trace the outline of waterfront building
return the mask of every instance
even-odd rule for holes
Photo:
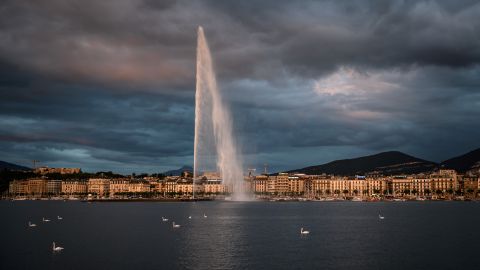
[[[413,187],[413,178],[404,176],[396,176],[391,179],[391,180],[393,195],[393,196],[398,197],[402,197],[406,195],[411,195],[412,193],[411,194]]]
[[[290,192],[298,195],[299,194],[303,194],[305,191],[305,179],[301,178],[301,176],[299,175],[293,175],[295,176],[290,176],[288,177],[289,191]]]
[[[163,187],[163,181],[161,182],[157,180],[158,181],[150,181],[150,191],[156,193],[162,193],[164,192]]]
[[[419,174],[412,177],[412,192],[414,195],[423,197],[426,196],[431,195],[432,191],[431,182],[431,180],[428,175],[424,174]]]
[[[65,180],[67,181],[62,181],[61,186],[61,192],[64,194],[71,195],[75,195],[86,194],[88,189],[87,188],[87,182],[85,181],[71,180]]]
[[[309,181],[309,183],[311,186],[309,189],[315,196],[328,195],[332,194],[333,192],[330,185],[331,179],[324,177],[317,177],[319,178],[314,178]]]
[[[290,193],[290,186],[289,182],[290,182],[288,173],[279,173],[276,178],[275,185],[275,192],[278,194],[287,194],[289,191]]]
[[[462,178],[462,182],[463,184],[462,189],[463,191],[465,196],[470,197],[475,197],[478,192],[479,188],[478,183],[478,177],[474,176],[463,176]]]
[[[22,180],[14,180],[9,183],[9,194],[12,195],[26,195],[28,192],[28,181]]]
[[[139,193],[145,193],[150,192],[150,183],[146,181],[133,181],[128,184],[128,192]]]
[[[222,183],[222,180],[207,180],[204,184],[204,192],[207,194],[220,194],[228,192],[228,187]]]
[[[164,192],[169,193],[175,193],[177,190],[176,185],[177,187],[177,180],[175,179],[167,179],[169,180],[165,180],[164,185]]]
[[[374,193],[377,197],[379,195],[383,195],[387,190],[387,183],[388,179],[383,177],[368,177],[364,180],[366,181],[367,191],[368,196],[374,196]]]
[[[349,195],[354,196],[361,196],[366,195],[367,190],[368,190],[366,182],[364,177],[358,177],[358,176],[353,179],[350,179],[348,182],[348,187]]]
[[[457,179],[457,175],[455,170],[446,170],[442,169],[435,173],[430,175],[431,183],[432,193],[436,194],[436,196],[444,196],[448,194],[451,196],[453,193],[457,188],[458,184]]]
[[[46,187],[46,193],[49,195],[57,195],[61,193],[62,181],[60,180],[47,180]]]
[[[191,180],[183,179],[176,181],[175,192],[178,194],[192,194],[193,192],[193,181]],[[195,186],[200,186],[198,185],[197,185]]]
[[[276,182],[277,176],[269,176],[267,180],[267,193],[268,193],[272,194],[276,192]]]
[[[110,185],[109,190],[111,196],[113,196],[116,194],[120,193],[124,193],[129,192],[129,188],[130,182],[128,179],[113,179],[110,181]]]
[[[256,193],[264,194],[267,193],[267,188],[268,176],[266,175],[258,175],[257,177],[256,175],[253,181],[253,191]]]
[[[95,194],[100,197],[103,197],[109,195],[110,190],[110,181],[109,179],[105,179],[99,178],[101,179],[91,178],[93,179],[89,179],[87,185],[89,195],[90,194]]]
[[[351,192],[350,191],[349,188],[348,181],[347,179],[339,178],[333,178],[335,179],[331,179],[330,183],[332,190],[333,194],[338,197],[338,196],[342,196],[346,195]]]
[[[45,194],[46,192],[47,180],[45,179],[30,179],[28,180],[27,181],[27,193],[34,196],[39,197]]]

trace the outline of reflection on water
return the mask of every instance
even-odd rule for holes
[[[89,204],[78,202],[14,202],[0,201],[2,243],[0,247],[0,269],[213,269],[449,269],[480,269],[480,262],[476,260],[477,246],[480,239],[480,214],[480,203],[470,202],[355,203],[349,202],[314,203],[226,202],[172,203],[95,203]],[[66,249],[54,255],[51,249],[53,240]],[[58,215],[65,218],[60,221],[55,219],[47,223],[41,223],[42,216],[53,218]],[[309,236],[300,236],[301,226],[311,231]],[[28,228],[28,220],[38,224],[36,228]],[[177,229],[172,228],[172,220],[183,226]],[[448,254],[448,260],[439,259],[439,254]],[[385,220],[379,221],[378,213],[385,215]],[[161,216],[169,218],[169,222],[162,222]]]
[[[242,220],[246,218],[241,214],[243,207],[247,204],[243,203],[234,204],[227,203],[206,209],[198,204],[192,205],[192,212],[197,213],[188,224],[183,233],[179,245],[181,247],[180,254],[180,267],[190,269],[245,269],[246,257],[247,239]],[[206,213],[207,218],[203,218],[203,213]]]

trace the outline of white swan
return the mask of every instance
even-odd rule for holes
[[[57,216],[58,221],[59,220],[63,220],[63,217],[59,216]]]
[[[174,221],[172,224],[173,229],[174,228],[180,228],[181,225],[177,224],[176,225]]]
[[[42,221],[45,222],[50,222],[50,220],[49,219],[45,219],[43,216]]]
[[[162,221],[165,222],[169,221],[168,220],[167,218],[163,217],[162,216]]]
[[[380,220],[386,219],[385,218],[385,217],[379,214],[378,216]]]
[[[57,252],[57,251],[61,251],[65,248],[58,246],[56,246],[55,242],[53,242],[52,251]]]
[[[207,218],[207,215],[204,213],[203,217],[206,218]]]
[[[32,224],[29,220],[28,225],[30,227],[36,227],[37,225],[33,223]]]
[[[310,233],[308,230],[304,230],[303,227],[302,227],[300,231],[300,232],[302,235],[306,235]]]
[[[189,216],[188,219],[191,219],[193,217]]]

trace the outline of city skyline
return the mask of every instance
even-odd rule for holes
[[[123,1],[112,3],[78,2],[20,3],[6,0],[0,7],[0,84],[3,97],[0,101],[0,152],[4,161],[27,165],[33,160],[52,167],[80,167],[86,171],[110,170],[121,173],[138,172],[154,173],[193,164],[196,28],[202,24],[209,39],[221,89],[232,110],[232,116],[247,166],[261,167],[267,162],[272,171],[287,170],[391,150],[398,150],[423,159],[439,162],[479,147],[480,123],[477,119],[480,112],[479,22],[480,4],[473,2],[452,3],[429,1],[407,2],[364,1],[360,3],[264,1],[253,7],[242,3],[205,1],[195,2],[181,1],[158,3],[143,1]]]

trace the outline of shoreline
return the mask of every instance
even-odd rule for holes
[[[5,201],[60,201],[67,202],[67,201],[88,203],[95,202],[102,202],[100,203],[109,202],[205,202],[209,201],[232,202],[236,202],[236,201],[212,198],[197,198],[193,199],[189,198],[108,198],[82,199],[78,198],[74,199],[62,198],[2,198],[0,200]],[[259,198],[246,202],[277,202],[281,203],[290,202],[340,202],[363,203],[388,202],[396,203],[407,202],[475,202],[480,201],[480,199],[407,199],[387,199],[365,200],[337,199],[316,199],[294,198],[287,199],[281,198]]]

